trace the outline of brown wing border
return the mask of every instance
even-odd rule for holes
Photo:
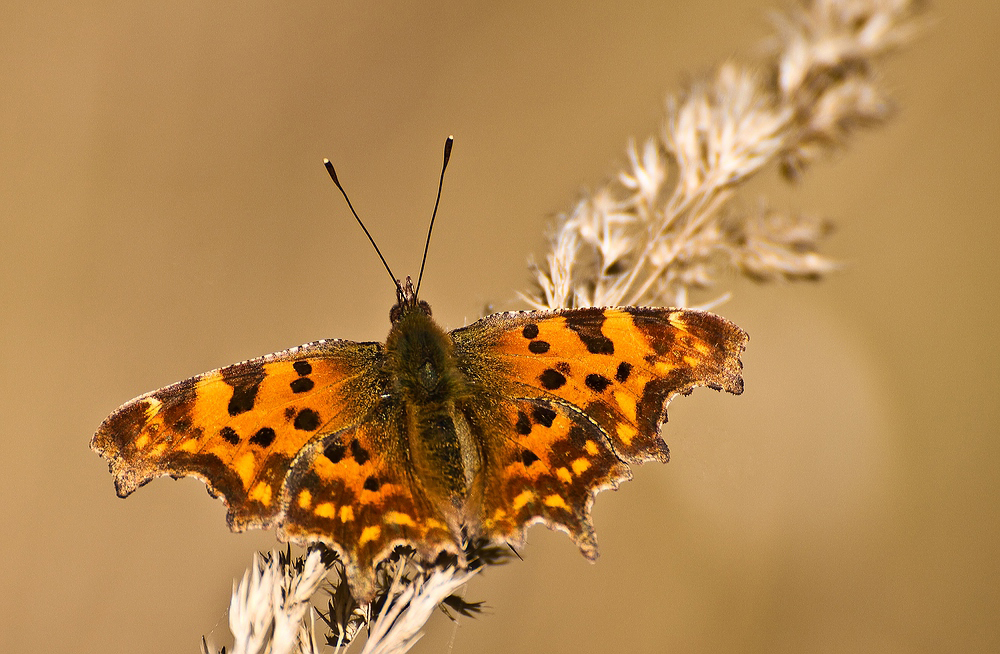
[[[204,482],[210,496],[221,500],[227,506],[227,519],[231,529],[241,531],[250,528],[268,528],[281,519],[280,514],[257,518],[239,515],[238,508],[248,503],[248,494],[237,474],[220,459],[213,461],[210,455],[204,455],[200,461],[186,461],[183,456],[176,460],[177,469],[172,469],[148,457],[140,457],[134,445],[154,414],[164,408],[188,407],[196,400],[197,386],[200,381],[213,378],[234,380],[259,374],[267,364],[323,359],[349,359],[359,374],[344,377],[345,381],[364,374],[365,365],[359,365],[359,359],[376,360],[384,354],[383,344],[376,342],[357,342],[340,339],[322,339],[215,369],[143,394],[123,404],[102,422],[90,443],[91,449],[107,460],[118,496],[124,498],[154,479],[163,476],[181,477],[189,476]],[[269,461],[267,468],[281,468],[283,461]]]

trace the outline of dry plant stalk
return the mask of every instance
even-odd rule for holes
[[[498,565],[508,558],[503,550],[494,547],[470,548],[467,554],[473,563],[465,569],[454,564],[432,567],[423,566],[408,554],[400,554],[379,566],[379,589],[371,605],[359,605],[351,596],[343,569],[332,550],[316,545],[302,557],[292,558],[290,550],[263,555],[257,554],[240,582],[234,585],[229,612],[229,625],[234,638],[232,654],[318,654],[321,650],[315,635],[315,617],[311,599],[325,583],[329,598],[326,612],[316,611],[327,627],[326,642],[337,653],[345,651],[365,627],[369,635],[360,654],[403,654],[421,638],[423,626],[436,610],[441,610],[451,617],[450,609],[468,617],[481,612],[481,603],[467,603],[455,593],[485,565]],[[203,636],[201,654],[227,654],[226,647],[216,650]],[[334,570],[339,571],[335,583],[327,577]],[[310,617],[309,625],[304,624],[308,613]]]
[[[691,291],[709,288],[723,269],[733,268],[756,280],[821,278],[837,265],[817,252],[819,241],[829,230],[826,221],[769,208],[762,200],[751,210],[737,210],[732,204],[740,185],[767,166],[775,163],[786,178],[797,179],[813,161],[847,139],[857,128],[881,124],[892,114],[892,104],[879,84],[875,61],[911,38],[920,27],[920,3],[910,0],[815,0],[774,18],[778,30],[770,57],[753,67],[727,62],[711,78],[695,82],[679,96],[668,98],[666,119],[661,133],[628,148],[629,164],[611,183],[581,198],[570,212],[560,215],[544,265],[533,264],[537,288],[522,297],[536,309],[590,306],[658,305],[689,306]]]
[[[691,292],[709,288],[723,269],[732,268],[755,280],[818,279],[837,267],[816,249],[829,227],[823,220],[773,209],[761,200],[750,210],[736,211],[733,201],[740,184],[773,163],[787,179],[797,179],[813,161],[844,142],[858,128],[881,124],[892,114],[892,104],[878,83],[875,61],[910,39],[922,25],[918,0],[811,0],[773,18],[778,30],[769,56],[753,68],[730,62],[721,66],[711,78],[695,82],[679,96],[669,98],[663,132],[628,148],[629,164],[611,183],[580,199],[573,209],[558,219],[545,265],[533,265],[537,287],[522,297],[536,309],[653,304],[688,306]],[[422,626],[437,607],[449,607],[468,616],[481,607],[453,594],[479,570],[504,558],[494,549],[484,548],[475,568],[422,567],[404,554],[380,566],[381,588],[372,605],[360,606],[352,599],[342,576],[330,586],[327,612],[318,614],[328,628],[326,644],[342,652],[366,626],[369,634],[362,654],[404,653],[420,638]],[[316,549],[294,561],[289,554],[257,558],[234,590],[229,614],[235,654],[319,653],[310,598],[338,565],[328,552]],[[203,653],[216,651],[203,640]]]

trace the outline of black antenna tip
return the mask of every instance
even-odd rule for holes
[[[443,184],[444,175],[448,165],[450,158],[454,140],[453,136],[449,135],[446,140],[444,148],[444,154],[437,195],[428,230],[427,237],[416,288],[415,295],[419,293],[420,286],[425,265],[432,231],[441,196]]]
[[[338,188],[342,188],[335,171],[334,167],[329,159],[324,158],[324,165],[327,171]]]
[[[334,167],[329,159],[324,158],[324,165],[333,181],[342,194],[350,210],[372,245],[390,276],[397,289],[400,288],[399,282],[391,270],[370,233],[361,220],[354,208],[346,192],[340,183],[336,174]]]
[[[453,145],[454,141],[454,137],[452,135],[448,135],[444,148],[444,167],[446,167],[450,158]]]

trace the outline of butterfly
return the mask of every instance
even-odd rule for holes
[[[375,567],[400,546],[409,546],[422,560],[433,561],[444,552],[463,560],[464,545],[471,541],[522,546],[527,528],[537,522],[568,533],[587,559],[596,559],[597,545],[590,513],[595,494],[631,478],[630,464],[669,460],[669,449],[659,434],[669,400],[700,385],[737,394],[743,391],[740,356],[749,336],[732,322],[706,311],[671,308],[617,307],[497,313],[450,332],[440,327],[408,278],[396,286],[397,301],[390,311],[391,326],[385,343],[321,340],[214,370],[137,397],[116,410],[100,426],[90,446],[108,461],[118,496],[125,497],[157,476],[197,477],[226,505],[231,530],[275,527],[281,540],[302,544],[325,543],[340,555],[353,596],[364,602],[375,596]]]

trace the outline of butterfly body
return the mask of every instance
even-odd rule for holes
[[[229,525],[235,530],[276,526],[282,539],[300,543],[325,542],[342,556],[352,590],[362,601],[374,595],[374,567],[400,545],[408,545],[431,562],[443,551],[461,558],[467,540],[520,544],[529,525],[539,522],[568,533],[588,559],[598,554],[589,512],[596,493],[630,478],[629,464],[670,458],[659,432],[670,398],[702,385],[739,394],[743,387],[739,357],[748,339],[744,331],[720,316],[693,310],[623,307],[495,314],[451,333],[440,328],[409,285],[400,288],[386,343],[319,341],[200,375],[131,400],[103,421],[91,445],[107,459],[122,498],[158,475],[195,476],[227,504]]]
[[[443,506],[451,504],[459,513],[479,465],[480,455],[466,425],[460,422],[460,407],[472,394],[467,381],[459,370],[449,335],[432,320],[427,303],[406,306],[398,315],[386,340],[385,372],[391,388],[382,401],[399,406],[405,425],[403,438],[416,481],[430,497]],[[460,522],[453,520],[457,528]]]

